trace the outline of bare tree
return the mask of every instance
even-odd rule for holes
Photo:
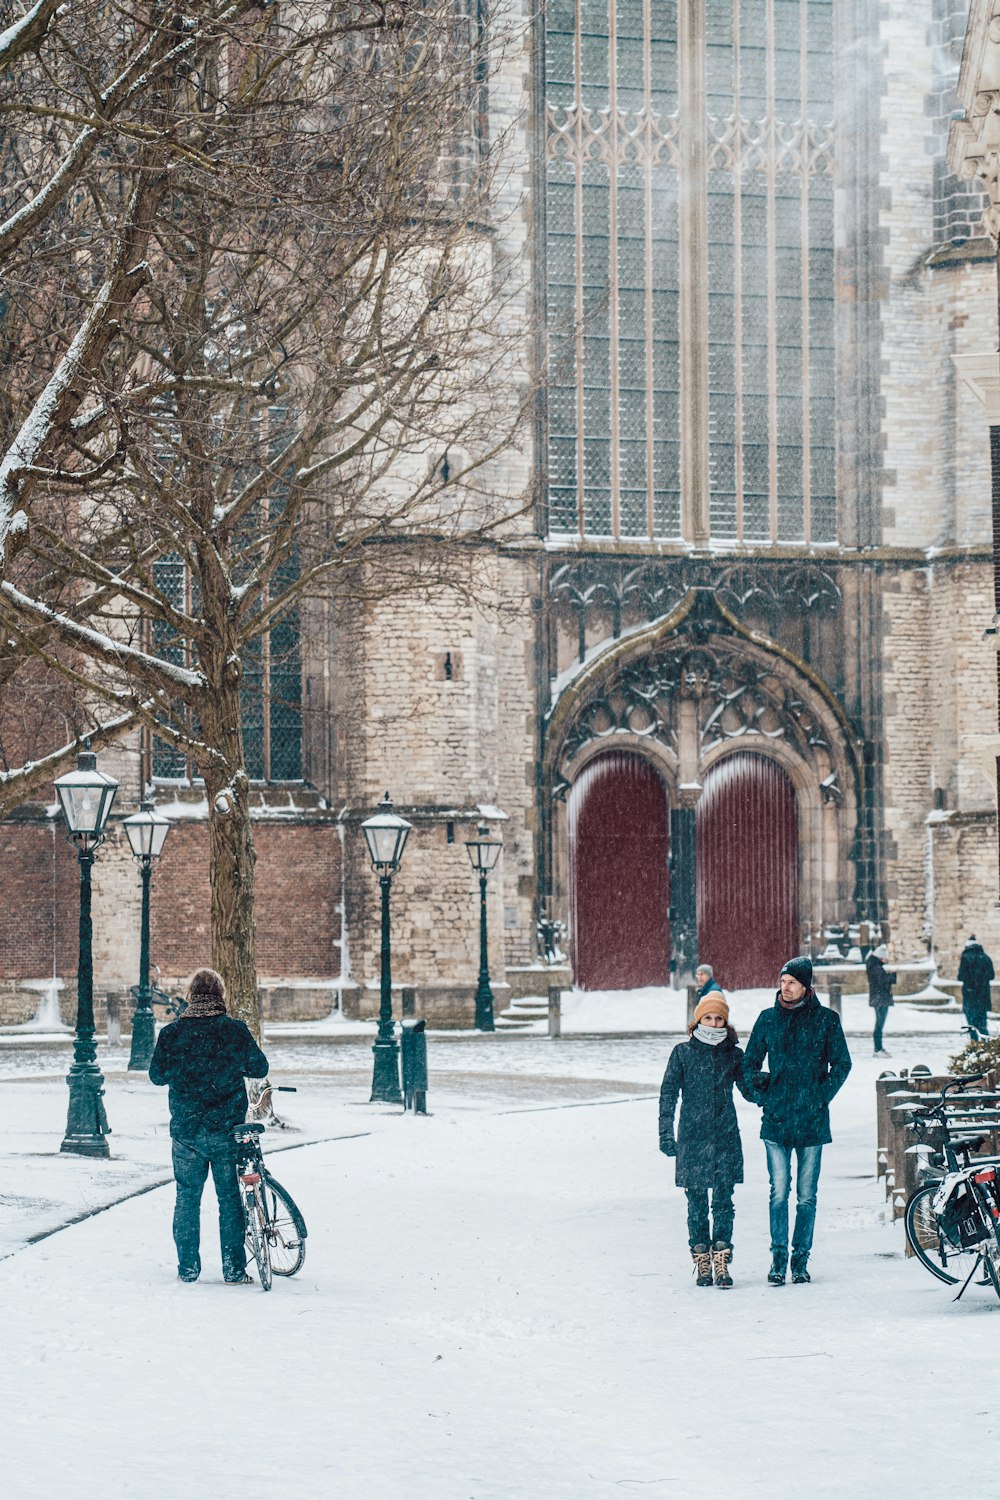
[[[54,0],[37,0],[32,4],[8,8],[0,43],[4,88],[0,106],[0,579],[27,538],[35,500],[61,468],[75,467],[80,486],[89,477],[76,461],[82,434],[99,443],[110,418],[103,398],[105,363],[119,351],[123,323],[147,279],[149,234],[170,195],[170,172],[186,149],[184,111],[190,73],[235,26],[257,13],[248,0],[211,0],[191,6],[185,16],[156,0],[138,6],[88,0],[69,6]],[[57,713],[69,737],[26,764],[5,766],[2,803],[31,795],[70,759],[84,733],[98,743],[120,730],[132,715],[101,719],[62,693]],[[0,633],[0,687],[7,710],[7,743],[12,715],[21,721],[14,743],[31,754],[38,730],[39,678],[24,682],[24,651]]]
[[[503,38],[485,38],[454,1],[310,4],[269,8],[190,67],[166,210],[149,227],[144,284],[104,350],[94,399],[107,420],[75,434],[72,463],[44,476],[46,499],[0,598],[0,619],[20,649],[191,757],[205,783],[209,808],[214,956],[239,1015],[258,1029],[254,920],[254,851],[241,708],[248,659],[310,600],[351,577],[351,589],[432,586],[445,576],[448,541],[467,551],[491,546],[526,498],[505,492],[500,461],[518,429],[529,394],[519,373],[524,334],[522,285],[493,242],[496,176],[505,144],[481,136],[480,92]],[[74,581],[73,598],[54,599],[21,580],[28,566]],[[364,563],[377,548],[378,570]]]

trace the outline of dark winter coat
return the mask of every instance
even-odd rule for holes
[[[892,989],[897,980],[897,973],[887,971],[882,960],[873,951],[868,954],[865,962],[869,991],[869,1005],[873,1007],[888,1007],[894,1004]]]
[[[723,995],[723,990],[714,977],[710,977],[705,984],[696,991],[696,997],[699,1002],[707,993],[716,991]]]
[[[776,998],[774,1005],[759,1014],[746,1048],[743,1071],[748,1085],[764,1092],[761,1138],[791,1147],[830,1143],[829,1104],[851,1071],[851,1061],[839,1016],[832,1009],[822,1006],[811,988],[800,1008],[787,1011]],[[761,1071],[766,1057],[769,1070]]]
[[[182,1017],[167,1025],[159,1032],[149,1070],[150,1081],[158,1085],[169,1085],[170,1133],[173,1138],[190,1141],[202,1127],[213,1133],[226,1132],[245,1120],[248,1103],[244,1077],[264,1078],[269,1070],[267,1060],[244,1023],[224,1015],[198,1018]]]
[[[743,1160],[740,1135],[732,1094],[734,1083],[749,1100],[755,1101],[754,1089],[743,1078],[743,1051],[736,1043],[736,1033],[730,1028],[726,1040],[714,1046],[695,1037],[674,1047],[669,1059],[660,1091],[659,1129],[661,1149],[675,1144],[674,1121],[679,1094],[681,1099],[679,1126],[676,1137],[676,1184],[683,1188],[713,1188],[718,1182],[730,1185],[743,1182]]]
[[[976,1005],[985,1005],[986,1009],[991,1009],[991,999],[990,982],[995,977],[993,963],[979,941],[967,943],[963,950],[957,976],[963,987],[963,1001]]]

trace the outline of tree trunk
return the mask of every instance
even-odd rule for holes
[[[213,963],[225,981],[228,1013],[247,1024],[258,1043],[262,1039],[257,984],[254,907],[255,895],[255,852],[249,802],[249,782],[243,763],[239,671],[229,673],[223,688],[211,694],[211,705],[201,719],[205,741],[221,753],[229,770],[228,780],[217,762],[204,769],[209,808],[211,905]]]
[[[225,981],[228,1013],[245,1022],[260,1043],[261,1031],[257,984],[254,908],[255,890],[255,854],[249,808],[249,788],[246,773],[241,771],[229,784],[234,795],[232,810],[225,815],[216,808],[216,797],[210,794],[210,823],[213,963]]]

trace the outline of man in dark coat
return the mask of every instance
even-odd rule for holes
[[[868,953],[865,963],[869,990],[869,1004],[875,1011],[875,1021],[873,1039],[874,1055],[888,1056],[882,1044],[884,1025],[888,1010],[894,1003],[892,987],[897,981],[897,973],[887,971],[884,965],[890,954],[886,945],[880,944]]]
[[[975,935],[971,934],[963,949],[958,972],[958,979],[962,983],[963,1009],[971,1040],[989,1039],[988,1012],[992,1008],[990,983],[995,976],[992,961]]]
[[[770,1185],[770,1220],[772,1263],[768,1278],[770,1285],[784,1285],[788,1261],[788,1206],[793,1151],[797,1159],[796,1190],[797,1198],[791,1265],[793,1283],[810,1281],[807,1265],[813,1237],[817,1192],[823,1145],[831,1142],[829,1104],[850,1073],[851,1061],[838,1014],[821,1005],[812,986],[812,961],[807,957],[795,957],[783,967],[775,1003],[758,1016],[745,1051],[744,1068],[746,1083],[763,1094],[762,1138],[766,1148]],[[769,1070],[761,1070],[766,1057]]]
[[[149,1069],[152,1083],[169,1086],[170,1129],[176,1192],[173,1228],[180,1280],[194,1283],[200,1274],[200,1206],[204,1184],[211,1169],[219,1206],[219,1227],[224,1281],[234,1284],[246,1284],[245,1222],[236,1176],[236,1148],[232,1130],[245,1121],[248,1101],[244,1077],[266,1078],[269,1063],[245,1024],[226,1015],[223,978],[210,968],[195,973],[188,994],[188,1006],[180,1018],[160,1030]]]

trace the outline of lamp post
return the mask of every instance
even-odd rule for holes
[[[76,1024],[74,1040],[74,1060],[67,1078],[69,1099],[66,1133],[60,1149],[64,1152],[105,1157],[110,1155],[106,1137],[110,1130],[103,1102],[103,1077],[97,1065],[93,1002],[93,968],[91,898],[91,873],[96,851],[104,839],[106,823],[119,783],[96,768],[96,754],[88,751],[79,753],[77,769],[56,780],[54,784],[68,831],[67,838],[76,845],[80,869],[80,902]]]
[[[129,1070],[147,1071],[152,1057],[155,1039],[155,1023],[149,978],[150,962],[150,894],[152,861],[160,856],[170,827],[169,820],[155,812],[152,801],[144,798],[138,812],[125,819],[123,825],[134,857],[140,865],[142,888],[140,963],[139,985],[132,991],[136,1002],[133,1017]]]
[[[374,1060],[371,1102],[403,1103],[399,1074],[399,1050],[394,1031],[391,994],[390,894],[392,879],[399,867],[405,845],[412,825],[394,813],[387,791],[376,814],[362,823],[372,867],[378,875],[381,889],[381,944],[379,1025],[373,1049]]]
[[[476,839],[465,841],[472,869],[478,874],[480,887],[480,963],[477,989],[475,996],[475,1028],[484,1031],[494,1031],[493,996],[489,980],[487,930],[487,884],[488,876],[495,866],[503,846],[501,839],[491,837],[489,827],[484,823],[478,827]]]

